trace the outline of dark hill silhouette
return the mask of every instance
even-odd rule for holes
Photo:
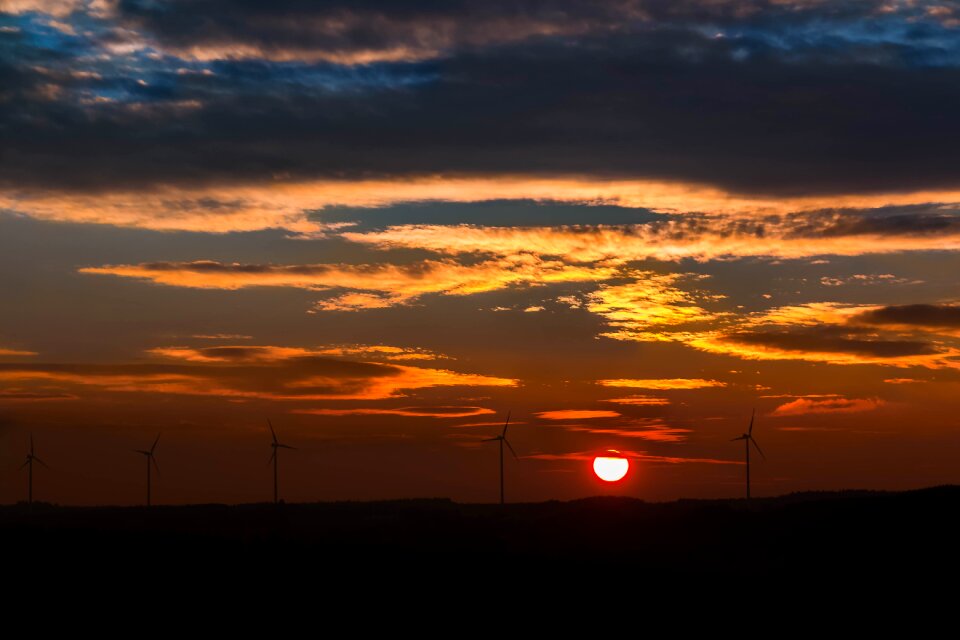
[[[174,579],[179,589],[217,582],[252,584],[284,578],[309,579],[340,594],[383,588],[399,600],[418,597],[412,584],[449,585],[448,597],[490,584],[490,577],[507,578],[504,588],[513,590],[564,589],[588,592],[596,576],[605,572],[626,576],[632,592],[618,595],[631,598],[645,590],[687,594],[699,589],[719,598],[744,586],[768,597],[784,590],[878,588],[912,589],[929,583],[930,576],[954,576],[959,566],[954,520],[960,504],[960,486],[946,486],[906,492],[849,491],[800,493],[756,500],[685,500],[653,504],[630,498],[601,497],[562,502],[496,505],[459,504],[445,499],[326,503],[123,507],[61,507],[34,502],[32,513],[23,505],[0,507],[0,536],[8,553],[6,568],[13,575],[50,575],[50,570],[86,575],[140,576],[147,556],[158,585]]]

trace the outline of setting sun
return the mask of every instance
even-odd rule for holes
[[[596,475],[602,480],[608,482],[613,482],[621,480],[629,470],[629,461],[616,450],[609,450],[606,453],[611,455],[600,456],[596,457],[593,462],[593,469]]]

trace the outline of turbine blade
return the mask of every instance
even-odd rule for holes
[[[158,463],[156,459],[153,455],[149,455],[149,459],[152,463],[158,475],[160,475],[160,468]]]
[[[274,449],[267,463],[268,467],[274,460],[276,456],[276,450]]]
[[[37,462],[43,466],[44,467],[49,469],[49,466],[43,461],[39,458],[35,456],[33,456],[33,460]]]
[[[730,440],[731,441],[737,441],[747,439],[747,437],[743,435],[742,436],[736,437]]]
[[[507,432],[507,427],[508,429],[510,419],[511,411],[508,410],[508,412],[504,428],[502,433],[502,437],[505,437]]]
[[[502,439],[499,437],[492,437],[494,438],[490,438],[482,440],[481,442],[487,442],[496,441]]]
[[[748,439],[752,442],[754,446],[760,454],[761,456],[764,460],[766,459],[765,455],[755,440],[752,437]]]
[[[159,432],[153,444],[150,449],[150,453],[152,454],[155,450],[161,434]]]
[[[269,417],[267,420],[270,430],[272,437],[273,443],[276,444],[279,442],[271,421],[270,421]]]
[[[293,450],[298,450],[296,449],[298,448],[284,444],[277,443],[279,444],[275,445],[279,448],[281,448]]]
[[[509,441],[504,438],[503,441],[506,445],[512,454],[513,454],[514,458],[519,459],[519,457],[513,449],[509,442]]]
[[[21,465],[20,469],[22,469],[29,465],[30,463],[31,458],[28,457],[26,461],[25,461],[23,465]]]
[[[753,409],[751,415],[750,423],[749,426],[747,434],[752,436],[752,432],[754,424],[755,413],[755,409]]]

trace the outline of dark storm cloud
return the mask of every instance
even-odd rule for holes
[[[865,19],[931,19],[935,25],[956,17],[950,3],[940,3],[940,12],[929,13],[921,6],[893,6],[884,0],[813,2],[776,2],[769,0],[735,0],[706,2],[695,0],[496,0],[477,2],[470,0],[419,0],[399,2],[395,0],[283,0],[267,3],[252,0],[121,0],[117,9],[123,23],[146,32],[164,46],[185,50],[201,47],[244,48],[255,47],[268,56],[292,51],[337,54],[356,52],[405,50],[414,54],[493,44],[547,35],[571,35],[591,32],[643,30],[668,24],[707,29],[775,30],[782,35],[776,40],[782,44],[788,35],[816,23],[822,32],[825,23],[853,23]],[[914,24],[901,36],[905,41],[930,37],[926,23]],[[796,40],[810,40],[809,33]]]
[[[932,355],[940,352],[937,348],[927,342],[908,340],[872,339],[850,335],[848,330],[830,326],[777,331],[771,330],[762,330],[732,333],[725,336],[724,341],[755,347],[771,348],[788,352],[849,354],[859,356],[882,358],[901,358],[907,356]]]
[[[419,25],[437,13],[468,25],[484,23],[477,15],[509,20],[528,13],[551,24],[611,22],[611,28],[462,49],[429,62],[373,65],[362,71],[331,64],[226,61],[202,65],[168,56],[129,55],[98,63],[98,76],[74,91],[16,92],[0,104],[0,132],[5,142],[0,164],[0,187],[98,190],[174,184],[246,183],[274,179],[352,179],[419,175],[564,174],[699,181],[739,191],[790,194],[956,187],[960,124],[953,107],[960,102],[960,68],[924,57],[953,49],[930,35],[941,22],[906,23],[899,14],[876,20],[895,20],[897,35],[876,40],[854,18],[876,14],[879,3],[586,3],[420,3],[263,3],[258,2],[121,3],[120,14],[161,38],[254,38],[282,42],[286,25],[309,24],[302,12],[326,16],[377,14]],[[36,57],[63,57],[64,51],[24,38],[3,51],[0,70],[16,84],[36,80]],[[346,41],[378,41],[396,31],[384,27],[382,34],[347,30]],[[617,17],[639,6],[642,33]],[[814,28],[826,19],[847,25],[825,35]],[[731,37],[715,37],[715,24],[743,27]]]
[[[960,306],[952,305],[922,304],[911,305],[896,305],[886,306],[857,315],[853,320],[871,325],[881,325],[908,326],[920,328],[935,329],[960,329]]]

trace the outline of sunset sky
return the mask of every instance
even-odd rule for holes
[[[960,481],[960,3],[953,0],[328,0],[0,0],[0,503],[25,498],[23,463],[31,431],[48,469],[36,469],[35,498],[65,504],[137,503],[143,500],[143,450],[161,432],[154,497],[160,503],[265,501],[272,496],[268,417],[295,451],[281,452],[281,495],[293,501],[447,496],[464,502],[498,500],[496,435],[511,410],[510,440],[521,459],[506,459],[507,500],[526,501],[615,493],[650,499],[739,496],[744,492],[741,435],[756,408],[755,437],[768,457],[753,464],[753,495],[845,488],[897,489]],[[628,478],[610,487],[593,477],[589,461],[609,448],[633,458]]]

